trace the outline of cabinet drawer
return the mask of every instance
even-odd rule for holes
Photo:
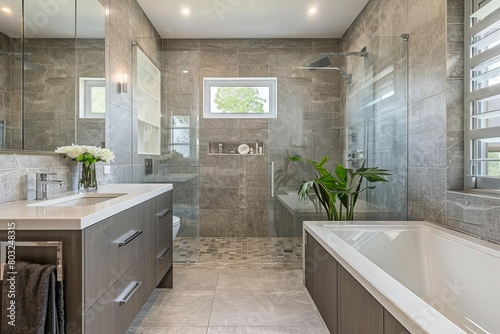
[[[168,271],[172,265],[173,261],[172,233],[167,233],[162,236],[158,238],[156,242],[155,253],[156,253],[155,260],[155,278],[156,276],[155,286],[157,286],[164,276]]]
[[[128,328],[136,315],[148,298],[150,293],[147,291],[146,270],[147,265],[146,260],[148,253],[153,252],[153,248],[139,259],[85,314],[85,333],[103,333],[110,334],[117,333],[121,334],[127,331]]]
[[[158,238],[168,232],[172,233],[172,219],[173,215],[172,210],[172,192],[170,191],[160,195],[155,198],[156,216],[156,239],[158,242]]]
[[[173,215],[171,210],[167,212],[161,212],[156,214],[156,223],[155,227],[156,231],[156,242],[158,242],[159,237],[164,235],[165,234],[170,233],[171,236],[172,234],[173,220]]]
[[[85,310],[89,309],[150,247],[151,240],[153,235],[151,222],[148,224],[145,218],[145,208],[143,203],[107,219],[86,229],[84,233],[85,237]]]
[[[172,194],[173,192],[171,190],[155,197],[156,211],[159,212],[163,210],[164,209],[172,209]]]

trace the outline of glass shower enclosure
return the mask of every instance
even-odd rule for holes
[[[304,201],[298,200],[297,189],[300,184],[311,177],[311,169],[304,165],[291,162],[289,157],[295,155],[318,161],[325,155],[330,156],[326,167],[332,170],[340,163],[349,168],[356,169],[362,166],[388,169],[391,173],[387,183],[376,183],[376,188],[363,193],[356,206],[355,220],[407,220],[407,89],[408,62],[406,36],[371,38],[364,47],[365,55],[350,39],[343,40],[343,52],[331,53],[326,63],[320,53],[311,55],[309,65],[336,67],[338,70],[297,70],[293,77],[295,82],[284,82],[278,78],[278,118],[269,121],[268,150],[270,188],[268,206],[269,235],[279,237],[302,236],[302,222],[308,220],[326,220],[326,214],[314,195]]]

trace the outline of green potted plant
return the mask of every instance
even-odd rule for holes
[[[377,167],[365,168],[363,163],[362,167],[355,171],[346,168],[340,164],[335,168],[335,175],[328,171],[324,166],[328,159],[327,155],[319,162],[307,159],[298,156],[294,156],[289,159],[295,162],[307,162],[311,164],[315,167],[317,174],[315,179],[303,182],[300,186],[298,191],[299,199],[303,200],[308,199],[311,188],[313,189],[319,201],[326,211],[328,220],[354,220],[354,210],[359,194],[368,189],[374,189],[376,186],[367,186],[363,185],[364,178],[368,183],[381,182],[388,182],[383,176],[391,175],[388,171]],[[340,203],[337,208],[337,198]]]

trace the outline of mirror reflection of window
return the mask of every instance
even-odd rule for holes
[[[176,115],[171,117],[171,150],[182,154],[184,158],[191,158],[190,139],[191,135],[190,124],[190,116],[182,115]]]
[[[80,118],[105,118],[105,78],[80,78]]]

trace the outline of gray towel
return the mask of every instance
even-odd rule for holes
[[[5,267],[3,281],[2,306],[4,314],[2,318],[1,333],[24,334],[64,334],[64,314],[63,291],[62,282],[56,282],[56,265],[43,265],[19,261],[20,262],[16,262],[15,289],[15,327],[9,324],[9,320],[5,313],[11,300],[7,296],[10,286],[7,264]]]

